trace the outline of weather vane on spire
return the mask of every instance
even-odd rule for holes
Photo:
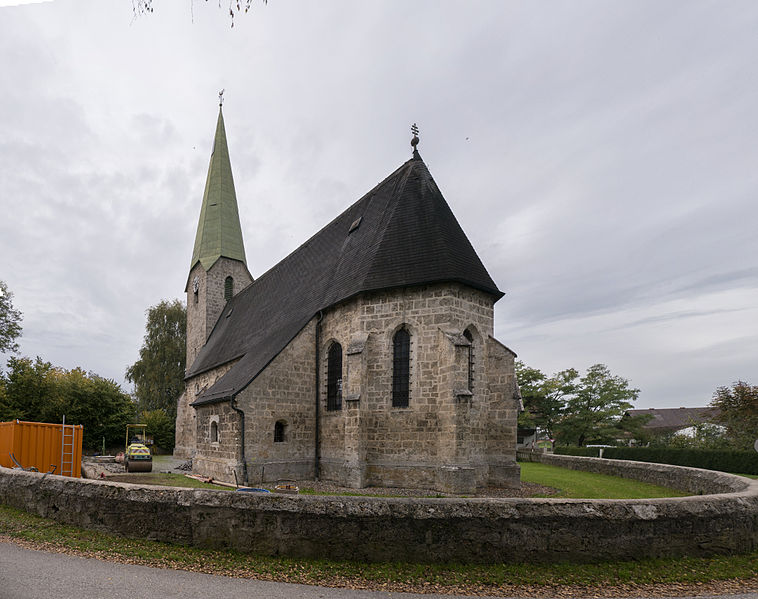
[[[416,123],[413,123],[411,130],[413,134],[413,137],[411,141],[411,146],[413,147],[414,151],[415,153],[416,151],[416,147],[420,141],[418,135],[419,131],[418,127]]]
[[[223,104],[223,96],[225,89],[223,89],[219,92],[218,97],[219,95],[219,106],[221,107]]]

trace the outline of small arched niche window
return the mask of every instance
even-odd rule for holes
[[[219,443],[218,428],[218,422],[214,420],[210,425],[210,437],[211,443]]]
[[[467,368],[467,386],[468,390],[473,392],[474,386],[474,361],[475,357],[474,344],[474,339],[473,335],[469,329],[466,329],[463,334],[465,338],[469,341],[468,351]]]
[[[342,349],[339,343],[335,342],[329,347],[327,362],[327,410],[340,410],[342,397]]]
[[[285,433],[286,425],[284,421],[280,420],[275,423],[274,432],[274,443],[280,443],[285,441]]]
[[[233,295],[233,277],[229,276],[225,278],[224,287],[224,295],[225,301],[229,301]]]
[[[393,338],[393,372],[392,407],[408,407],[409,403],[410,352],[410,335],[406,328],[401,328],[395,334]]]

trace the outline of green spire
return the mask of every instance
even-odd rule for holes
[[[220,257],[238,260],[247,265],[228,149],[222,112],[220,107],[214,141],[194,246],[191,268],[199,261],[207,272]]]

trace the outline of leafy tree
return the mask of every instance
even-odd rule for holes
[[[28,358],[12,358],[8,361],[8,372],[0,375],[0,420],[18,419],[42,422],[60,423],[65,414],[67,423],[83,425],[83,442],[85,447],[100,447],[103,437],[110,446],[122,443],[126,424],[134,418],[134,407],[130,396],[122,391],[116,382],[78,368],[67,370],[57,368],[37,357],[35,362]]]
[[[751,449],[758,436],[758,386],[753,386],[743,381],[737,381],[730,387],[722,386],[715,391],[710,405],[718,409],[716,420],[727,428],[728,434],[735,449]]]
[[[632,416],[625,412],[617,425],[621,432],[625,433],[630,440],[634,440],[637,445],[649,445],[660,439],[660,435],[649,430],[644,426],[655,417],[651,414],[641,414]]]
[[[45,422],[60,422],[64,414],[67,422],[83,425],[83,442],[85,447],[100,447],[103,437],[107,446],[120,445],[123,441],[126,425],[133,420],[135,412],[131,397],[123,391],[115,381],[103,378],[93,373],[87,373],[79,368],[68,371],[56,370],[57,392],[45,415]]]
[[[555,428],[563,413],[568,397],[575,392],[578,373],[575,369],[571,368],[559,372],[548,377],[539,370],[527,366],[519,360],[516,364],[516,373],[520,388],[525,411],[519,418],[519,424],[523,426],[533,426],[542,432],[546,432],[552,440],[555,435]]]
[[[39,357],[34,361],[26,357],[12,357],[8,359],[7,372],[0,374],[0,421],[6,421],[15,419],[37,421],[44,421],[48,403],[53,401],[55,393],[55,370],[51,363],[45,362]]]
[[[605,442],[615,439],[619,432],[619,423],[624,412],[632,407],[632,403],[638,396],[640,390],[631,388],[627,380],[619,376],[612,375],[608,367],[602,364],[596,364],[589,368],[587,372],[579,381],[574,394],[568,398],[564,414],[557,426],[557,434],[561,443],[582,446],[588,441]]]
[[[516,377],[519,387],[524,408],[524,412],[519,415],[518,422],[519,426],[526,427],[537,427],[537,417],[536,419],[537,406],[542,399],[541,384],[546,379],[546,375],[539,370],[528,366],[518,359],[515,364]]]
[[[724,427],[714,424],[701,422],[692,424],[693,435],[682,434],[682,431],[677,431],[651,440],[650,447],[660,447],[686,449],[726,450],[731,448],[731,440]]]
[[[144,411],[139,416],[140,423],[147,424],[147,434],[153,437],[154,444],[163,449],[169,450],[173,449],[175,442],[175,419],[173,419],[163,409]]]
[[[147,310],[146,332],[140,352],[139,360],[127,368],[125,377],[128,381],[134,383],[134,394],[140,410],[154,410],[163,409],[172,420],[176,418],[176,403],[184,388],[184,377],[186,354],[186,308],[178,299],[171,302],[165,300]]]
[[[0,353],[13,352],[18,351],[18,345],[15,340],[21,335],[22,329],[20,323],[22,319],[22,313],[14,308],[12,303],[13,295],[8,289],[6,283],[0,280]]]

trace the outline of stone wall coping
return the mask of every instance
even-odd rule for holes
[[[250,507],[256,509],[320,514],[328,512],[338,517],[353,515],[392,515],[399,517],[445,518],[449,516],[484,517],[497,513],[502,517],[511,517],[533,505],[574,506],[581,511],[588,505],[622,508],[642,504],[657,504],[668,505],[687,504],[691,507],[702,503],[705,508],[715,500],[731,500],[740,504],[745,499],[753,499],[758,506],[758,481],[736,475],[686,467],[669,466],[714,475],[735,487],[731,492],[661,498],[627,499],[518,498],[480,498],[394,497],[308,495],[295,495],[275,493],[237,493],[229,491],[136,484],[103,480],[74,479],[57,475],[28,472],[0,467],[0,480],[6,479],[3,483],[13,485],[17,481],[25,486],[44,486],[43,480],[58,481],[66,485],[82,485],[81,494],[88,494],[87,486],[111,488],[114,494],[124,494],[137,501],[163,501],[173,497],[179,504],[227,505],[231,507]],[[602,460],[606,462],[619,462],[619,460]],[[599,460],[599,458],[582,458],[589,460]]]

